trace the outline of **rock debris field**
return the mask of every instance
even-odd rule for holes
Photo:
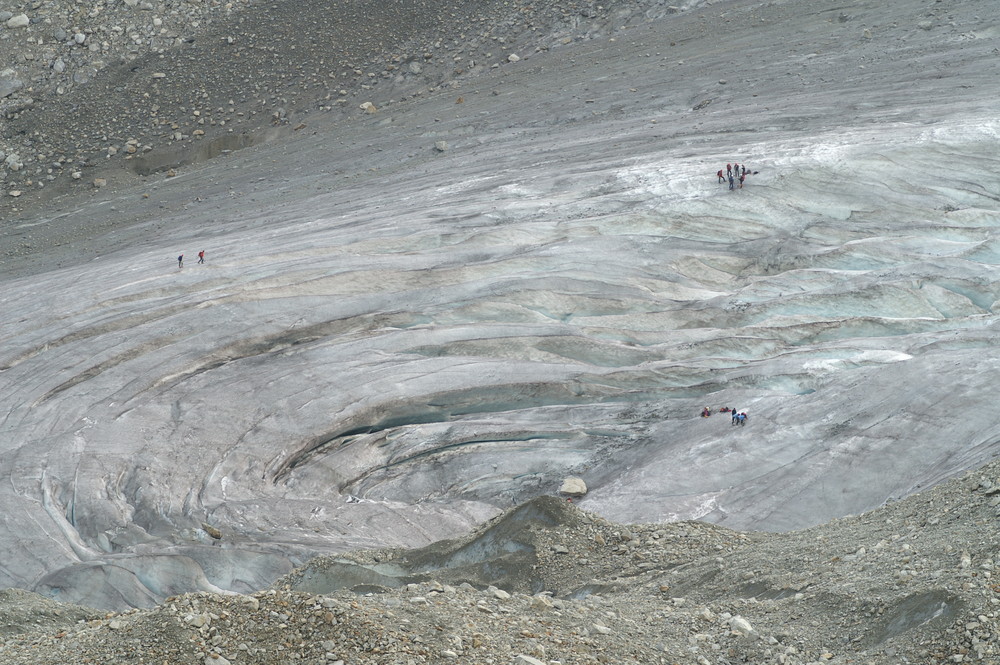
[[[802,665],[1000,663],[1000,461],[995,403],[1000,255],[1000,18],[992,1],[809,2],[773,1],[318,2],[0,2],[0,568],[0,663],[377,663]],[[745,187],[731,190],[714,175],[729,162],[748,166]],[[741,428],[721,408],[749,413]]]

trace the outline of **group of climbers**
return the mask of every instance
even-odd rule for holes
[[[744,426],[748,418],[746,411],[739,412],[734,408],[725,406],[718,409],[718,413],[730,413],[732,418],[732,425],[738,424]],[[710,408],[705,406],[700,414],[703,418],[711,416],[713,412]]]
[[[727,163],[724,176],[722,168],[717,173],[719,183],[723,183],[728,180],[730,190],[736,189],[736,183],[738,180],[738,188],[742,189],[748,172],[746,165]],[[750,173],[757,174],[757,170]]]

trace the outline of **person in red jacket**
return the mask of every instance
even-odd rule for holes
[[[205,253],[204,250],[200,250],[198,254],[199,259],[198,262],[200,264],[204,264],[205,262],[204,257]]]

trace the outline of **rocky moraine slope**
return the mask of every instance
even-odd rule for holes
[[[416,550],[372,550],[319,558],[252,595],[185,594],[151,609],[112,614],[55,602],[28,592],[9,590],[0,599],[0,661],[10,665],[53,665],[66,662],[121,663],[362,663],[399,665],[454,662],[514,665],[611,663],[776,664],[780,665],[991,663],[1000,661],[1000,583],[995,575],[1000,547],[1000,464],[996,463],[869,514],[847,517],[816,528],[785,534],[742,533],[697,522],[625,525],[612,523],[555,497],[541,497],[501,515],[466,537]]]
[[[376,99],[380,106],[436,91],[439,87],[508,63],[512,53],[516,58],[590,38],[679,9],[651,0],[606,3],[580,2],[486,2],[346,0],[338,2],[272,2],[204,0],[122,1],[83,3],[55,1],[3,4],[0,13],[0,64],[0,113],[5,120],[0,135],[0,204],[11,213],[58,195],[87,193],[92,188],[125,183],[284,135],[307,126],[312,115],[331,112],[356,116],[360,104]]]

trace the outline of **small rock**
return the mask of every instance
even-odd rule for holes
[[[610,634],[612,632],[610,628],[601,624],[597,623],[593,623],[591,627],[593,631],[599,634],[606,635]]]
[[[202,523],[201,526],[202,530],[212,538],[218,540],[222,539],[222,535],[221,531],[217,528],[213,526],[206,523]]]
[[[7,97],[23,88],[25,84],[20,79],[14,78],[0,78],[0,99]]]
[[[107,180],[103,178],[95,178],[93,181],[93,186],[96,188],[101,188],[107,185]]]
[[[490,586],[489,590],[493,595],[496,599],[505,600],[510,599],[511,595],[507,592],[503,590],[496,587]]]
[[[435,142],[434,147],[436,151],[440,152],[444,152],[448,150],[449,146],[447,142],[443,140]]]
[[[521,663],[523,665],[547,665],[542,661],[529,655],[523,654],[519,654],[517,657],[518,663]]]
[[[209,624],[212,619],[206,614],[196,614],[194,615],[190,615],[185,619],[188,625],[195,628],[200,628]]]
[[[367,101],[358,106],[368,114],[373,114],[377,112],[377,109],[372,102]]]
[[[26,27],[30,24],[30,20],[26,14],[23,13],[10,17],[6,22],[6,27],[13,29]]]
[[[517,62],[521,59],[517,54],[513,53],[511,53],[507,58],[508,62],[513,63]]]
[[[917,27],[922,30],[931,30],[933,26],[932,22],[928,20],[925,20],[918,22]]]
[[[72,75],[73,82],[81,85],[89,82],[92,77],[96,75],[96,70],[90,67],[85,67],[75,71]]]
[[[553,607],[552,599],[546,595],[537,595],[532,597],[531,602],[531,606],[537,609],[549,609]]]
[[[730,619],[730,627],[733,631],[745,634],[752,634],[753,629],[750,623],[746,619],[739,615],[737,615]]]

